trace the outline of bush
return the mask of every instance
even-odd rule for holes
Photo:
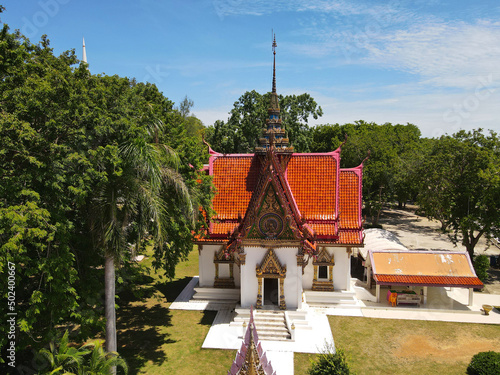
[[[479,255],[474,258],[474,268],[477,276],[482,282],[486,281],[488,277],[488,273],[487,272],[489,268],[489,258],[485,255]]]
[[[347,361],[347,357],[345,353],[342,348],[337,348],[337,351],[332,345],[326,345],[325,349],[318,357],[316,361],[313,361],[311,367],[308,371],[308,375],[339,375],[354,374],[351,369]]]
[[[491,351],[486,352],[481,352],[473,356],[473,357],[467,369],[467,375],[481,375],[500,374],[500,353]]]

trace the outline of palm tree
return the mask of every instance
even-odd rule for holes
[[[81,365],[78,371],[78,375],[107,375],[117,367],[121,368],[126,375],[128,372],[128,367],[124,359],[115,352],[111,353],[109,352],[105,352],[102,346],[102,341],[98,340],[96,342],[84,346],[81,348],[88,348],[92,347],[92,350],[86,351],[91,354],[86,359]]]
[[[134,240],[138,246],[142,241],[146,232],[155,240],[155,246],[162,247],[167,239],[165,234],[167,211],[162,195],[167,187],[174,187],[180,199],[178,203],[186,206],[185,213],[190,219],[194,221],[194,212],[189,191],[181,175],[177,172],[178,158],[174,151],[167,146],[156,143],[148,143],[144,137],[136,137],[119,148],[118,155],[121,160],[121,170],[117,173],[109,173],[110,178],[96,194],[93,200],[91,225],[96,245],[104,250],[105,264],[105,307],[106,329],[106,352],[117,352],[116,333],[115,294],[115,266],[119,261],[127,248],[128,236],[131,223],[136,223],[138,228],[138,234]],[[149,131],[150,139],[154,139],[157,132],[161,131],[162,123],[156,123]]]
[[[51,342],[48,349],[42,349],[39,351],[39,355],[44,363],[40,366],[43,372],[48,366],[48,370],[42,373],[51,375],[62,374],[72,374],[77,372],[84,360],[84,356],[90,353],[90,351],[69,347],[68,331],[66,331],[58,344]]]

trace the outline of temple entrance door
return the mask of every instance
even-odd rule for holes
[[[279,294],[278,279],[276,278],[264,278],[264,305],[273,305],[278,306],[279,304]]]

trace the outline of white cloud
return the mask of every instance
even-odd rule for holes
[[[474,23],[467,23],[462,21],[450,23],[432,21],[415,25],[406,30],[400,30],[375,37],[366,44],[367,55],[361,62],[407,71],[421,76],[427,83],[440,86],[470,88],[476,86],[479,77],[488,75],[498,71],[498,62],[500,58],[500,23],[483,20],[479,20]]]

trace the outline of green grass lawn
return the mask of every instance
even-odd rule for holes
[[[472,356],[478,352],[491,350],[498,351],[500,347],[500,327],[496,325],[472,324],[426,321],[378,319],[357,317],[328,316],[336,346],[342,346],[350,358],[349,362],[358,375],[367,374],[433,374],[447,375],[464,374]],[[295,374],[306,374],[312,355],[304,354],[295,354]]]
[[[142,294],[139,298],[128,292],[121,293],[119,301],[119,308],[117,312],[117,336],[119,352],[127,361],[130,374],[203,374],[208,375],[226,373],[233,361],[236,351],[228,350],[218,350],[200,349],[216,314],[212,311],[188,311],[170,310],[169,306],[187,284],[192,276],[198,274],[198,252],[196,248],[190,255],[187,261],[182,262],[177,266],[175,279],[170,281],[153,272],[143,280],[143,284],[137,287]],[[145,265],[149,265],[151,260],[146,258]]]
[[[144,276],[136,288],[141,293],[138,297],[126,290],[120,293],[118,302],[117,319],[119,353],[127,360],[130,374],[226,374],[237,351],[200,349],[215,316],[215,312],[169,310],[169,306],[193,276],[198,274],[198,252],[195,248],[187,260],[177,266],[175,279],[170,281],[153,272]],[[330,316],[329,320],[336,345],[342,346],[349,356],[352,367],[359,374],[464,374],[472,355],[480,351],[500,349],[500,326],[490,325],[412,321]],[[296,353],[295,358],[295,375],[305,375],[314,355]],[[144,265],[151,264],[151,259],[144,259]]]

